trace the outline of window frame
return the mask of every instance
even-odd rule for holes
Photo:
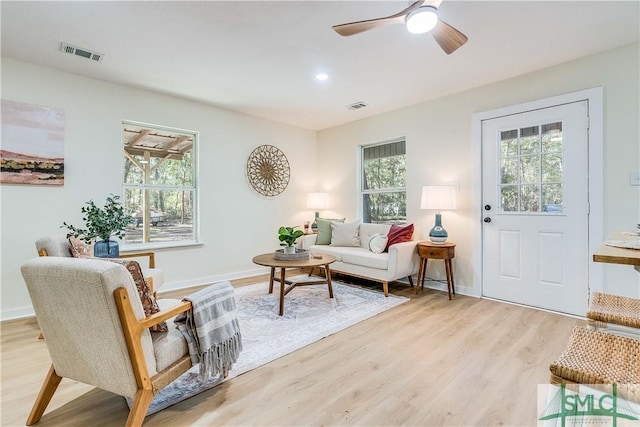
[[[192,224],[192,233],[190,239],[186,239],[171,241],[158,241],[127,243],[123,240],[121,244],[121,251],[125,252],[149,249],[158,249],[201,245],[199,227],[199,132],[190,130],[173,127],[128,120],[122,120],[121,129],[123,133],[126,126],[150,128],[156,130],[174,133],[187,134],[193,138],[193,144],[191,152],[192,160],[192,180],[193,184],[190,186],[184,186],[153,184],[134,184],[125,182],[124,171],[126,160],[123,147],[121,145],[121,154],[122,158],[121,167],[122,196],[123,200],[127,190],[174,191],[191,191],[193,195]]]
[[[357,178],[356,182],[358,195],[356,205],[359,219],[363,222],[365,217],[364,206],[364,198],[366,194],[379,194],[404,192],[405,196],[405,212],[407,212],[406,198],[407,198],[407,150],[407,138],[403,136],[379,142],[358,145],[357,149],[358,151],[356,158],[358,159],[357,163]],[[401,187],[392,187],[377,189],[364,189],[364,167],[365,161],[364,157],[365,149],[377,146],[390,145],[400,142],[404,142],[405,170],[405,186]],[[408,224],[408,213],[403,222],[395,222],[392,224]],[[393,223],[384,223],[388,225]]]

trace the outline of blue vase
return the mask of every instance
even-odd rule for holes
[[[430,230],[429,235],[430,240],[434,243],[442,243],[446,242],[448,235],[446,231],[442,226],[441,218],[441,214],[437,213],[435,217],[435,223],[434,227]]]
[[[104,258],[119,258],[119,246],[117,241],[107,239],[109,240],[101,240],[97,241],[94,245],[94,256]]]

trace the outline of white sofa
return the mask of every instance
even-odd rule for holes
[[[391,226],[383,224],[360,223],[358,232],[361,246],[355,247],[349,247],[330,245],[315,245],[317,235],[305,235],[300,238],[300,246],[311,251],[310,253],[329,254],[335,257],[337,261],[330,265],[331,271],[347,275],[364,278],[382,283],[385,296],[388,296],[388,282],[407,277],[412,287],[413,285],[412,275],[417,273],[419,265],[419,259],[416,248],[418,243],[415,231],[411,241],[391,245],[386,253],[375,254],[369,248],[369,242],[374,234],[387,234]]]

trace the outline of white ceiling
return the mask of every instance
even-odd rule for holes
[[[428,34],[411,36],[402,25],[392,25],[349,37],[341,37],[331,29],[331,25],[391,15],[406,7],[409,1],[178,1],[32,2],[3,0],[0,4],[2,56],[51,67],[81,75],[169,94],[309,129],[319,130],[508,78],[637,41],[640,33],[640,1],[467,1],[445,0],[440,7],[440,17],[467,35],[470,42],[448,57]],[[99,63],[59,52],[61,41],[105,54],[104,60]],[[358,101],[365,101],[369,106],[356,112],[345,107]],[[331,78],[323,83],[313,77],[318,71],[326,71]]]

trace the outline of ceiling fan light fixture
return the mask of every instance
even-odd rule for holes
[[[422,6],[408,13],[406,20],[406,26],[408,31],[413,34],[422,34],[431,31],[437,24],[438,20],[437,9],[432,6]]]

